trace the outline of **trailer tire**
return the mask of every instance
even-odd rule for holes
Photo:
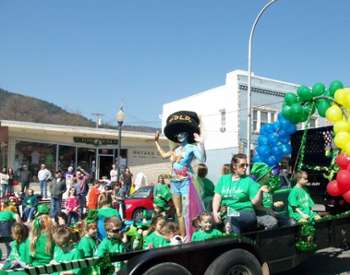
[[[228,251],[221,255],[213,261],[207,269],[204,275],[225,275],[233,274],[256,275],[262,275],[261,265],[257,258],[249,252],[243,249],[235,249]]]
[[[153,266],[144,273],[142,274],[145,275],[162,275],[166,274],[171,275],[169,274],[184,275],[191,275],[191,273],[184,267],[183,266],[176,263],[170,262],[162,262],[164,263],[155,264],[157,265]]]

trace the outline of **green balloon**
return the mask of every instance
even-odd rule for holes
[[[334,97],[335,92],[339,89],[340,89],[344,88],[343,83],[341,81],[337,80],[333,81],[332,81],[329,87],[329,89],[331,97]]]
[[[286,119],[290,120],[291,116],[292,116],[291,111],[291,107],[288,105],[283,105],[282,112],[283,115]]]
[[[322,99],[318,100],[316,104],[318,112],[321,117],[325,117],[326,116],[326,112],[327,110],[331,105],[329,101],[325,99]]]
[[[300,86],[297,91],[297,93],[301,101],[306,101],[311,100],[313,96],[311,91],[308,87],[304,86]]]
[[[287,92],[284,98],[284,102],[288,105],[291,106],[293,104],[298,102],[298,98],[296,94],[288,92],[288,94]]]
[[[291,115],[290,120],[295,123],[300,121],[302,118],[303,114],[303,110],[302,106],[298,103],[294,103],[291,107],[291,111],[290,109]]]
[[[307,120],[309,116],[309,112],[308,108],[303,107],[302,111],[299,117],[299,122],[303,122],[307,121]]]
[[[324,94],[326,89],[324,84],[322,83],[315,83],[317,84],[313,85],[312,90],[312,95],[315,96],[319,96],[323,94]]]

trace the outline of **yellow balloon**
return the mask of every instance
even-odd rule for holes
[[[350,144],[350,134],[346,132],[340,132],[336,134],[334,141],[335,144],[338,148],[345,149],[345,147],[349,142]]]
[[[345,101],[345,97],[347,93],[347,90],[345,89],[339,89],[335,92],[334,96],[334,100],[335,98],[336,102],[342,105],[344,105]]]
[[[347,143],[344,148],[344,152],[349,156],[350,156],[350,143]]]
[[[338,121],[339,121],[343,120],[343,116],[342,111],[338,106],[334,104],[334,105],[327,109],[326,114],[326,118],[330,121],[334,123]]]
[[[335,133],[344,132],[350,132],[350,126],[349,122],[345,120],[340,120],[342,121],[337,121],[334,125],[334,131]]]
[[[348,91],[346,92],[344,97],[343,100],[344,103],[343,104],[346,108],[350,110],[350,88],[346,88],[341,90],[344,90]]]

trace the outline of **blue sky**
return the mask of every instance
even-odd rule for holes
[[[127,118],[126,123],[135,125],[160,126],[159,116],[163,104],[223,84],[227,73],[235,69],[247,69],[247,47],[250,28],[257,13],[267,1],[263,0],[223,0],[219,1],[199,0],[136,0],[132,1],[110,0],[83,0],[37,1],[1,0],[0,5],[0,88],[43,99],[56,104],[70,111],[77,111],[91,118],[91,113],[102,112],[107,123],[115,123],[114,115],[123,102]],[[350,0],[278,0],[264,15],[256,30],[253,53],[253,69],[256,74],[290,82],[311,85],[317,82],[323,82],[327,85],[334,79],[342,80],[346,84],[350,84],[349,68],[350,64],[349,42],[350,16]]]

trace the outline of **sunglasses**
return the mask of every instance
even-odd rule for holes
[[[249,166],[247,163],[241,163],[243,164],[239,164],[238,167],[241,168],[245,168]]]
[[[121,228],[115,228],[108,231],[111,231],[109,232],[116,233],[120,233],[122,231]]]

